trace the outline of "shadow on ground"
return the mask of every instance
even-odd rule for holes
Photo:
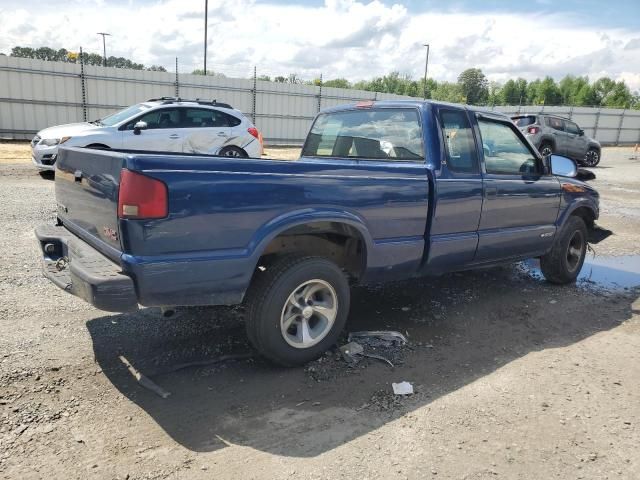
[[[637,296],[633,290],[612,293],[588,287],[549,285],[516,266],[452,275],[436,279],[405,282],[377,288],[356,288],[347,330],[392,329],[408,333],[411,344],[403,364],[392,368],[373,359],[354,369],[335,359],[335,353],[313,364],[313,376],[308,368],[281,369],[258,358],[162,373],[175,364],[249,351],[238,309],[187,309],[173,318],[162,318],[156,309],[146,309],[134,314],[110,315],[87,322],[97,361],[115,387],[156,421],[176,442],[193,451],[211,451],[233,443],[281,455],[300,457],[316,456],[377,428],[404,413],[423,406],[533,351],[570,345],[596,333],[614,328],[632,316],[631,303]],[[118,359],[120,354],[173,395],[165,400],[138,385]],[[415,384],[418,394],[397,403],[389,393],[393,382],[408,380]],[[388,395],[386,407],[374,400]]]

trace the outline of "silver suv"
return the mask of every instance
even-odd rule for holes
[[[574,122],[565,118],[548,114],[522,114],[512,117],[513,121],[544,157],[553,153],[565,156],[573,159],[580,164],[589,167],[594,167],[600,162],[601,150],[600,143],[596,140],[586,136],[581,128]]]

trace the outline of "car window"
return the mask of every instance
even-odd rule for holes
[[[564,131],[564,121],[561,119],[556,118],[552,117],[547,117],[547,125],[555,130]]]
[[[452,171],[469,173],[478,172],[474,142],[471,127],[467,116],[464,111],[456,110],[440,110],[440,119],[442,131],[444,137],[448,168]]]
[[[143,115],[129,122],[125,127],[126,130],[133,130],[134,124],[140,121],[147,123],[147,129],[164,129],[177,128],[180,123],[180,113],[178,109],[172,108],[161,108],[163,109],[158,109]]]
[[[577,124],[574,123],[569,121],[565,121],[565,128],[567,133],[573,134],[577,134],[579,133],[579,129],[577,125]]]
[[[540,174],[539,164],[535,156],[520,139],[514,130],[508,124],[479,118],[478,123],[482,140],[485,166],[487,174],[524,175]]]
[[[217,110],[210,109],[186,108],[184,111],[184,115],[181,127],[184,128],[201,128],[214,127],[214,128],[235,126],[239,124],[240,120],[225,113]]]
[[[522,116],[520,117],[513,117],[513,121],[518,127],[522,127],[534,124],[536,121],[536,117],[534,116]]]
[[[393,161],[424,161],[424,154],[420,121],[417,110],[413,109],[390,109],[368,109],[343,111],[319,115],[313,125],[302,152],[302,156],[375,159]]]

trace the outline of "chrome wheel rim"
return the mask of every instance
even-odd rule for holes
[[[542,149],[541,153],[543,157],[545,157],[550,155],[553,153],[551,147],[547,146],[546,146]]]
[[[289,296],[282,310],[280,327],[283,338],[291,347],[303,349],[312,347],[324,339],[331,330],[335,322],[338,310],[338,301],[336,293],[333,287],[325,281],[320,279],[313,279],[299,285]]]
[[[594,166],[597,162],[599,157],[597,152],[593,150],[589,150],[591,151],[588,151],[585,157],[585,163],[589,166]]]
[[[575,231],[569,243],[566,256],[568,268],[572,273],[576,270],[579,264],[583,254],[584,247],[585,247],[583,235],[581,231]]]

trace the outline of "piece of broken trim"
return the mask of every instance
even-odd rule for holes
[[[395,395],[410,395],[414,393],[413,385],[406,381],[402,381],[404,382],[396,383],[392,383],[392,385],[393,391]]]
[[[353,332],[349,333],[348,338],[349,343],[350,341],[358,339],[364,339],[371,338],[396,344],[403,345],[407,344],[408,342],[407,338],[401,333],[396,331],[361,331],[357,332]]]

